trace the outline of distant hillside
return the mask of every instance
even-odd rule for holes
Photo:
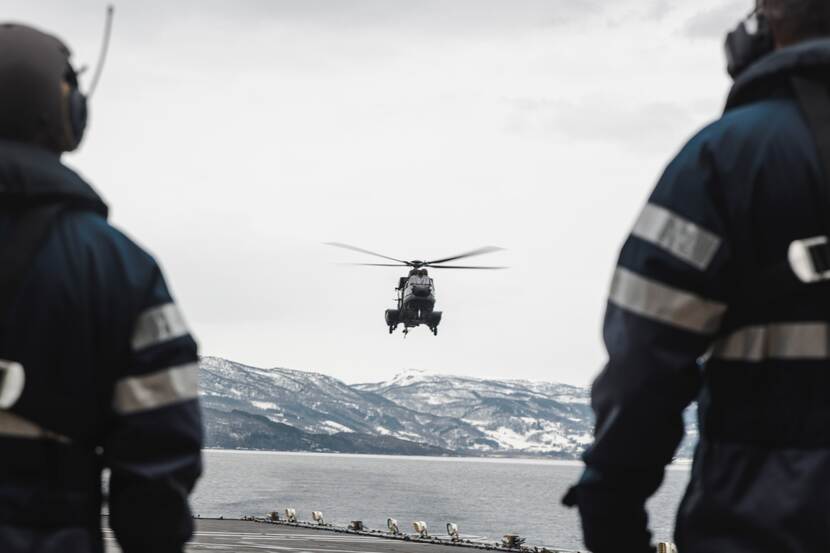
[[[201,380],[203,405],[215,411],[226,412],[238,411],[265,416],[270,421],[285,424],[311,434],[357,433],[378,436],[387,436],[453,451],[478,448],[489,444],[486,436],[470,424],[453,417],[443,417],[415,411],[395,403],[377,394],[355,389],[336,379],[319,374],[283,369],[263,369],[251,367],[217,358],[207,357],[201,361]],[[208,431],[212,420],[208,418]]]
[[[591,440],[593,422],[588,389],[559,384],[431,375],[420,371],[406,371],[387,382],[349,385],[325,375],[279,368],[267,369],[252,367],[213,357],[205,357],[201,363],[201,379],[208,447],[263,449],[289,451],[325,451],[414,455],[530,455],[575,460]],[[689,442],[681,449],[680,456],[689,456],[695,431],[692,424]]]
[[[455,454],[448,450],[385,436],[351,433],[321,434],[310,434],[291,426],[273,422],[261,415],[256,415],[237,410],[226,412],[205,407],[204,412],[208,423],[207,446],[226,449],[254,449],[280,451],[304,451],[373,454],[448,456]]]
[[[473,448],[483,452],[507,452],[538,453],[559,456],[576,457],[591,440],[592,419],[587,390],[567,385],[513,381],[503,381],[432,375],[419,371],[406,371],[388,382],[355,385],[355,389],[374,393],[405,407],[438,416],[450,417],[466,422],[487,437],[487,444]]]

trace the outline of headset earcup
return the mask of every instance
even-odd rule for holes
[[[756,61],[774,49],[774,43],[768,20],[761,14],[757,14],[756,19],[757,28],[753,32],[749,29],[746,21],[741,22],[733,31],[728,34],[725,43],[725,48],[727,59],[727,72],[735,79]]]
[[[88,117],[88,109],[86,96],[75,86],[68,95],[67,118],[66,124],[68,125],[66,132],[67,138],[66,151],[71,151],[77,148],[83,137],[86,128]]]

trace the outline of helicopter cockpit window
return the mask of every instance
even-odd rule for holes
[[[426,277],[417,274],[410,277],[409,281],[410,285],[414,286],[431,285],[432,278]]]

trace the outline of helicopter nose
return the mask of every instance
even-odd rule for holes
[[[430,288],[427,286],[413,286],[413,294],[417,297],[428,297],[430,293]]]

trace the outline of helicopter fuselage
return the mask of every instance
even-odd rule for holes
[[[400,277],[397,289],[397,309],[386,310],[385,318],[391,334],[399,324],[404,325],[404,334],[408,333],[409,329],[423,324],[429,327],[433,334],[437,334],[437,328],[441,320],[442,313],[434,310],[436,302],[434,280],[428,276],[426,269],[413,269],[408,276]]]
[[[390,334],[400,325],[404,325],[404,336],[411,328],[426,324],[435,336],[443,314],[434,309],[436,300],[434,281],[429,276],[427,269],[477,270],[503,269],[507,267],[490,266],[450,265],[454,261],[497,251],[501,249],[493,246],[487,246],[452,256],[430,260],[415,260],[407,261],[346,244],[329,241],[328,245],[361,253],[384,259],[385,263],[356,263],[356,265],[383,267],[411,267],[409,274],[400,278],[396,291],[396,309],[386,309],[385,318]]]

